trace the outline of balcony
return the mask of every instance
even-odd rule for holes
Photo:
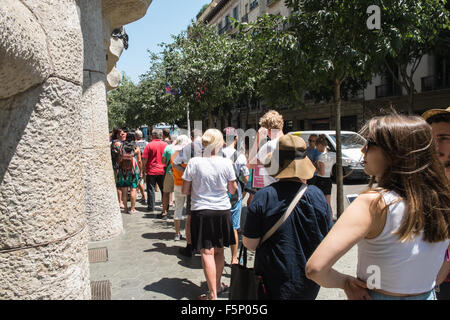
[[[250,11],[254,9],[259,5],[258,0],[255,0],[250,3],[250,7],[249,9]]]
[[[448,88],[450,87],[450,81],[448,81],[448,79],[446,84],[443,78],[442,80],[442,77],[435,75],[430,75],[432,76],[422,77],[421,80],[421,91],[423,92],[437,90],[441,89]]]
[[[381,98],[394,96],[398,96],[402,95],[402,91],[401,87],[395,84],[381,84],[383,85],[376,86],[376,98]]]
[[[241,21],[243,23],[249,22],[248,21],[248,14],[244,14],[246,15],[242,16]]]

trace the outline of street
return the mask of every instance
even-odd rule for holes
[[[178,253],[179,248],[184,247],[186,243],[184,239],[180,241],[174,241],[174,230],[172,217],[173,211],[170,207],[168,220],[157,219],[157,215],[160,211],[160,193],[157,193],[157,213],[151,214],[146,211],[146,206],[137,202],[136,207],[137,213],[133,215],[122,214],[124,231],[121,235],[111,240],[89,243],[89,249],[107,247],[108,262],[90,263],[90,277],[91,281],[109,280],[111,287],[111,300],[123,299],[128,300],[177,300],[182,299],[195,300],[201,294],[207,291],[200,255],[187,258]],[[355,275],[356,269],[356,246],[340,259],[335,266],[336,270],[351,275]],[[344,292],[338,289],[321,288],[317,300],[341,300],[346,299]],[[231,275],[230,263],[231,259],[230,249],[226,248],[225,253],[226,264],[223,273],[222,282],[229,284]],[[344,194],[359,193],[365,189],[366,184],[345,184],[344,189]],[[253,265],[254,254],[249,253],[249,266]],[[219,299],[224,300],[228,299],[227,294],[219,295]],[[336,187],[334,184],[332,191],[335,200]],[[184,220],[182,226],[184,236]],[[247,212],[245,207],[242,212]]]

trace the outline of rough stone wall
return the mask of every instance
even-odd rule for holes
[[[100,240],[112,237],[123,229],[112,172],[108,141],[108,125],[106,101],[106,68],[104,37],[104,25],[113,28],[142,17],[151,1],[51,0],[2,0],[0,7],[0,269],[0,299],[90,299],[88,251],[88,239]]]
[[[80,157],[81,149],[79,142],[81,136],[80,100],[82,93],[83,44],[80,24],[79,9],[73,0],[50,1],[29,1],[3,0],[0,10],[0,146],[0,299],[90,299],[90,294],[87,243],[87,231]]]

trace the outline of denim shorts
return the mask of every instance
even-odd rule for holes
[[[436,295],[434,289],[427,292],[419,295],[413,296],[400,297],[396,296],[391,296],[380,293],[371,290],[367,290],[369,294],[373,300],[436,300]]]
[[[234,230],[236,230],[240,229],[240,224],[242,205],[242,200],[241,198],[231,209],[231,215],[233,227]]]

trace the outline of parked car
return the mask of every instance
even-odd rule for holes
[[[362,165],[363,155],[361,150],[367,141],[362,136],[355,132],[349,131],[341,131],[342,157],[342,162],[344,179],[349,180],[365,180],[369,178],[364,171],[363,163]],[[318,136],[322,134],[327,138],[328,144],[328,151],[331,153],[336,153],[336,131],[296,131],[287,133],[302,137],[307,142],[310,135],[315,134]],[[336,170],[336,164],[332,170],[332,178],[335,182]]]

